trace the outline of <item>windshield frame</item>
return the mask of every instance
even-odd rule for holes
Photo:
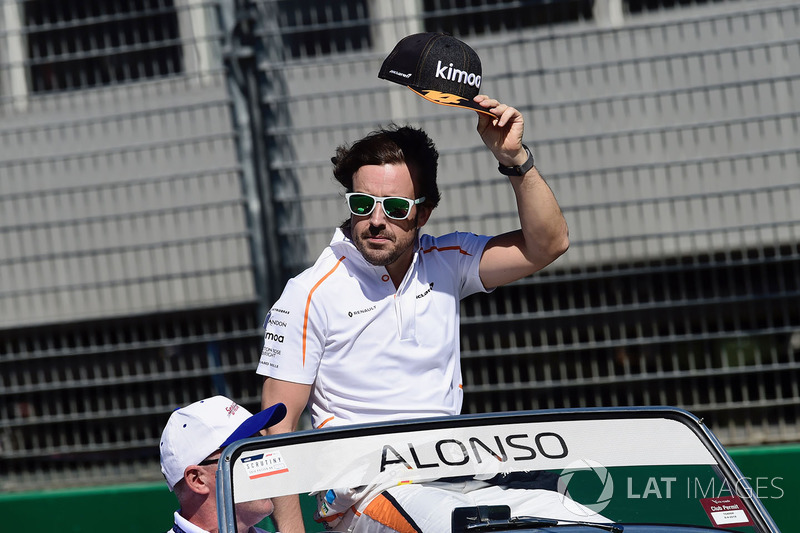
[[[721,476],[731,487],[743,490],[748,497],[740,498],[758,531],[779,532],[778,528],[761,501],[754,494],[747,479],[738,468],[720,442],[700,418],[683,409],[672,407],[620,407],[616,408],[591,408],[521,411],[429,418],[328,428],[246,439],[233,443],[226,448],[217,466],[217,497],[218,515],[221,533],[234,533],[236,529],[235,506],[234,466],[243,454],[266,449],[279,449],[311,443],[333,442],[354,437],[387,436],[418,432],[422,433],[451,428],[477,428],[488,425],[521,424],[534,424],[558,422],[630,420],[643,419],[660,419],[676,421],[688,428],[713,458]]]

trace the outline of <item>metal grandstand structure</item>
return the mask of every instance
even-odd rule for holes
[[[790,0],[516,0],[422,1],[192,0],[82,1],[0,0],[0,472],[0,491],[159,480],[157,441],[170,410],[210,394],[225,393],[251,409],[259,404],[260,380],[255,374],[264,314],[287,278],[311,263],[346,213],[328,163],[335,147],[392,121],[425,127],[439,147],[442,202],[425,229],[433,234],[459,229],[492,235],[516,224],[511,191],[480,144],[471,113],[431,105],[404,88],[377,79],[378,66],[399,38],[418,31],[448,31],[470,43],[483,59],[483,89],[526,113],[526,143],[534,148],[538,167],[560,200],[571,231],[571,250],[540,274],[462,303],[462,351],[467,413],[561,407],[676,405],[701,416],[727,446],[800,441],[800,81],[800,5]]]

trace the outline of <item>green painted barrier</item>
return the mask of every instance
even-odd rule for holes
[[[7,494],[0,495],[0,515],[2,522],[0,530],[4,532],[25,531],[33,533],[58,531],[64,533],[83,533],[107,531],[118,531],[122,533],[165,532],[171,527],[173,514],[178,502],[163,483],[155,483]]]
[[[49,533],[53,531],[64,533],[102,533],[111,530],[121,533],[165,532],[171,528],[173,512],[177,507],[177,501],[162,482],[63,490],[2,494],[0,498],[0,532],[24,531],[28,533]],[[731,449],[730,454],[783,532],[795,531],[796,502],[800,502],[800,444]],[[307,517],[313,512],[313,500],[305,497],[302,502]],[[268,519],[261,527],[269,528]]]
[[[797,506],[800,501],[800,444],[791,445],[730,449],[729,452],[734,461],[748,480],[755,493],[763,503],[782,532],[787,533],[798,531],[797,520]]]

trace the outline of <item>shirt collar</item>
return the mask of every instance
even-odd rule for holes
[[[208,533],[207,531],[197,526],[186,519],[181,515],[179,510],[174,513],[174,524],[173,531],[176,533]]]

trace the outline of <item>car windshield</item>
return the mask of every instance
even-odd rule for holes
[[[747,532],[777,531],[776,527],[729,456],[702,422],[683,410],[667,408],[561,410],[461,416],[307,431],[287,435],[249,439],[228,446],[218,468],[218,497],[221,531],[234,522],[235,503],[298,493],[308,507],[339,493],[369,498],[390,489],[392,494],[421,487],[442,487],[463,492],[472,487],[486,488],[492,498],[476,505],[441,507],[441,514],[454,531],[677,531],[681,525],[688,531],[725,530]],[[308,531],[324,531],[324,527],[305,517]]]

